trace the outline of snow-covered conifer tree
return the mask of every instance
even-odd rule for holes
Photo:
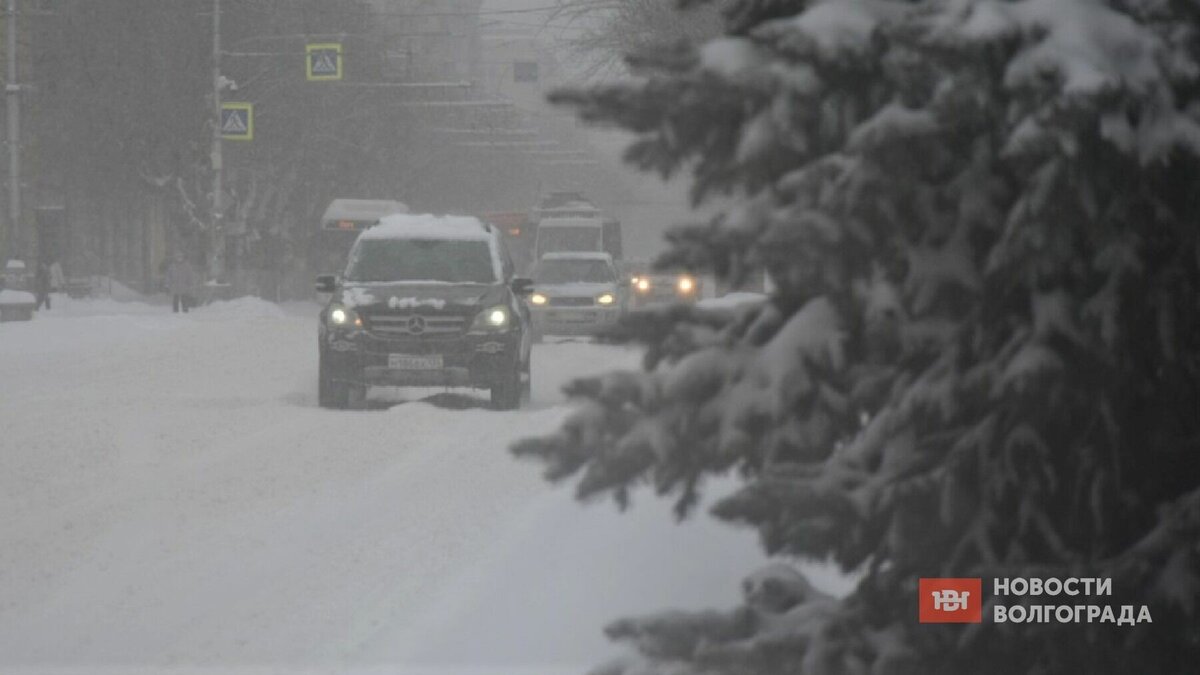
[[[610,494],[622,502],[641,483],[675,499],[681,516],[695,505],[706,477],[736,471],[745,485],[713,508],[722,519],[754,527],[781,563],[746,578],[744,605],[725,612],[681,613],[617,621],[608,632],[635,647],[636,656],[605,669],[613,673],[1084,673],[1184,672],[1200,661],[1200,70],[1200,4],[1187,0],[739,0],[730,5],[725,35],[696,49],[670,48],[630,55],[633,81],[558,94],[587,119],[620,125],[637,135],[626,157],[643,171],[691,173],[696,199],[728,194],[734,206],[709,223],[676,230],[665,262],[706,268],[731,279],[765,268],[776,289],[765,302],[731,309],[673,308],[635,317],[624,334],[649,346],[644,371],[608,374],[569,385],[582,404],[559,432],[514,448],[545,463],[552,480],[577,476],[580,495]],[[1153,623],[1001,623],[922,625],[916,619],[918,577],[984,577],[1010,577],[1112,577],[1114,595],[1100,598],[1003,598],[1006,603],[1147,605]],[[862,578],[852,595],[834,599],[812,588],[794,566],[805,560],[831,560]]]

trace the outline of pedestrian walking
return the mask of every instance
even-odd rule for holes
[[[44,304],[46,310],[51,310],[51,304],[50,292],[51,288],[51,272],[49,263],[44,260],[38,262],[35,271],[34,284],[36,300],[36,305],[35,309],[41,310]]]
[[[196,283],[196,272],[182,254],[176,254],[168,266],[166,272],[167,291],[172,295],[172,307],[174,313],[188,312],[189,306],[189,297]]]

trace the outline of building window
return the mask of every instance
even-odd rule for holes
[[[538,81],[538,63],[530,61],[516,61],[514,64],[514,82],[534,82]]]

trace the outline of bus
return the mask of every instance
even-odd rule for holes
[[[331,200],[321,219],[319,229],[310,253],[313,274],[331,274],[340,275],[346,265],[347,258],[352,245],[362,231],[378,223],[381,218],[388,215],[409,213],[409,208],[402,202],[391,200],[339,199]]]

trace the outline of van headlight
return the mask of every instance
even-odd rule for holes
[[[596,302],[600,305],[612,305],[615,301],[615,296],[610,293],[604,293],[596,298]]]
[[[530,297],[530,302],[535,305],[544,305],[548,303],[548,298],[544,294],[538,293],[533,293]]]
[[[691,276],[680,276],[677,282],[678,291],[683,294],[689,294],[695,291],[696,285],[695,281]]]
[[[507,307],[501,306],[495,306],[483,310],[476,315],[472,328],[473,331],[502,331],[508,329],[510,322],[510,313]]]

